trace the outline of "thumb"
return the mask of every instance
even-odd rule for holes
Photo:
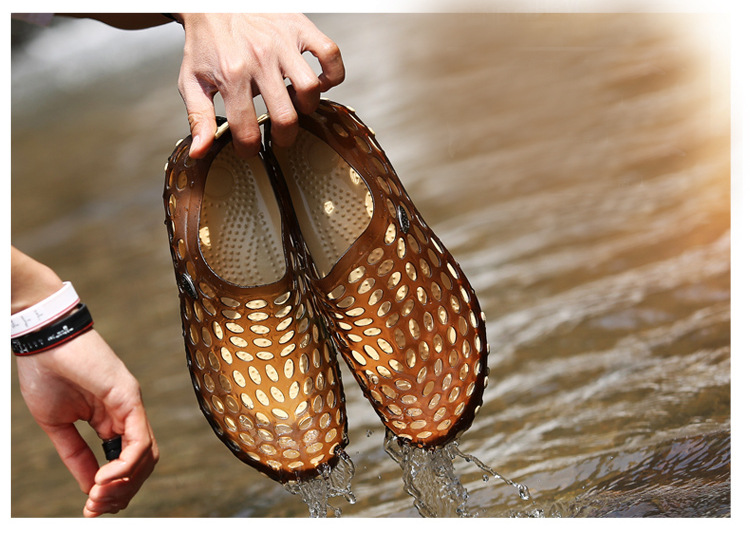
[[[44,429],[49,437],[66,467],[75,478],[83,492],[88,493],[95,483],[94,479],[99,467],[97,460],[94,454],[73,424]]]

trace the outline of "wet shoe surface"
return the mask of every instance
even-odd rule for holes
[[[473,422],[487,379],[487,345],[483,315],[474,292],[458,264],[418,212],[371,131],[347,107],[323,99],[316,114],[300,117],[300,132],[294,145],[287,149],[272,149],[288,191],[308,259],[308,273],[319,309],[328,320],[337,347],[384,424],[400,438],[420,446],[437,446],[453,439]]]
[[[315,474],[321,465],[333,466],[347,441],[343,390],[335,354],[314,308],[285,227],[269,176],[260,157],[247,161],[235,156],[228,132],[215,142],[207,158],[193,160],[188,157],[190,138],[178,144],[167,165],[165,192],[166,221],[180,297],[181,315],[188,365],[199,405],[217,435],[238,458],[280,482],[294,480]]]

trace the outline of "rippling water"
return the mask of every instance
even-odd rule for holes
[[[530,499],[522,500],[517,490],[458,457],[454,471],[469,494],[466,511],[476,516],[679,517],[730,516],[730,125],[727,20],[708,15],[551,15],[537,14],[385,15],[321,15],[313,18],[343,49],[348,80],[329,97],[350,105],[371,125],[421,212],[461,264],[478,293],[487,318],[491,373],[482,411],[458,445],[502,475],[529,487]],[[128,34],[84,22],[47,30],[46,37],[14,56],[12,90],[12,240],[18,247],[49,264],[74,283],[91,308],[98,326],[139,380],[162,454],[157,470],[121,517],[305,517],[309,511],[300,498],[236,460],[215,438],[196,405],[184,359],[176,292],[162,216],[162,165],[187,126],[176,86],[182,34],[176,26]],[[85,499],[22,403],[14,378],[11,403],[11,516],[78,516]],[[419,517],[399,468],[385,450],[384,430],[351,378],[346,377],[355,503],[333,502],[345,517]]]

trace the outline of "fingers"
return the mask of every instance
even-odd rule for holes
[[[308,51],[316,57],[323,71],[319,77],[320,85],[320,92],[326,92],[331,88],[342,83],[345,78],[345,68],[339,47],[329,38],[317,29],[314,25],[308,29],[309,34],[305,42],[304,51]]]
[[[94,454],[73,424],[44,428],[48,435],[64,464],[77,481],[82,491],[88,493],[95,482],[95,478],[98,468],[98,463]]]
[[[96,484],[103,485],[119,479],[132,477],[145,464],[152,469],[158,459],[158,450],[152,430],[147,420],[144,408],[141,406],[137,406],[132,409],[127,418],[122,436],[122,449],[118,458],[102,466],[96,474],[95,479]]]
[[[114,514],[126,508],[137,490],[134,491],[129,480],[119,480],[112,482],[105,486],[95,485],[91,490],[87,501],[83,510],[83,516],[87,518],[93,518],[106,513]]]
[[[85,517],[94,517],[106,513],[116,513],[127,507],[130,502],[153,471],[158,458],[158,450],[155,446],[132,462],[128,463],[126,469],[127,475],[119,476],[105,482],[100,481],[98,474],[96,484],[90,489],[87,501],[83,511]],[[111,475],[102,475],[102,478],[110,479]],[[121,459],[116,459],[111,464],[117,463]],[[100,472],[110,464],[101,467]]]
[[[213,93],[207,92],[205,88],[195,80],[181,73],[178,87],[186,107],[188,120],[192,137],[192,141],[189,153],[190,157],[197,159],[202,158],[211,146],[216,128],[216,124],[213,97]]]
[[[273,144],[285,147],[290,146],[296,138],[298,117],[291,97],[281,76],[277,74],[262,81],[258,81],[258,85],[266,105],[271,122],[271,136]]]
[[[158,460],[158,451],[155,455],[145,456],[132,467],[132,475],[125,477],[119,477],[105,483],[97,483],[90,489],[83,513],[85,517],[94,517],[106,513],[116,513],[127,507],[130,502],[153,471],[155,465]]]
[[[257,155],[261,148],[261,137],[260,130],[257,120],[257,116],[252,98],[251,80],[239,80],[239,84],[234,83],[221,89],[221,93],[225,103],[226,115],[232,134],[232,139],[235,150],[239,156],[247,159]]]
[[[280,146],[290,146],[297,133],[298,112],[309,115],[317,108],[321,93],[342,82],[344,78],[344,68],[339,48],[304,16],[295,14],[248,14],[231,16],[220,14],[193,14],[185,18],[186,43],[179,87],[186,105],[193,140],[189,155],[194,158],[203,157],[210,146],[216,128],[213,98],[217,92],[222,96],[236,152],[246,159],[260,152],[261,138],[253,97],[259,93],[266,105],[272,126],[271,135],[273,143]],[[323,72],[317,77],[302,55],[307,50],[319,60]],[[285,79],[290,81],[290,89],[286,87]]]
[[[116,513],[125,508],[151,474],[160,457],[154,436],[143,409],[139,407],[129,417],[122,440],[123,447],[119,457],[102,466],[95,476],[95,483],[88,492],[89,497],[83,511],[85,517],[94,517],[106,513]]]

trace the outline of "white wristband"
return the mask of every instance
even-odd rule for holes
[[[47,298],[34,305],[11,316],[11,339],[16,337],[32,332],[41,328],[60,317],[77,306],[80,300],[78,295],[70,282],[64,282],[63,287],[58,291]]]

